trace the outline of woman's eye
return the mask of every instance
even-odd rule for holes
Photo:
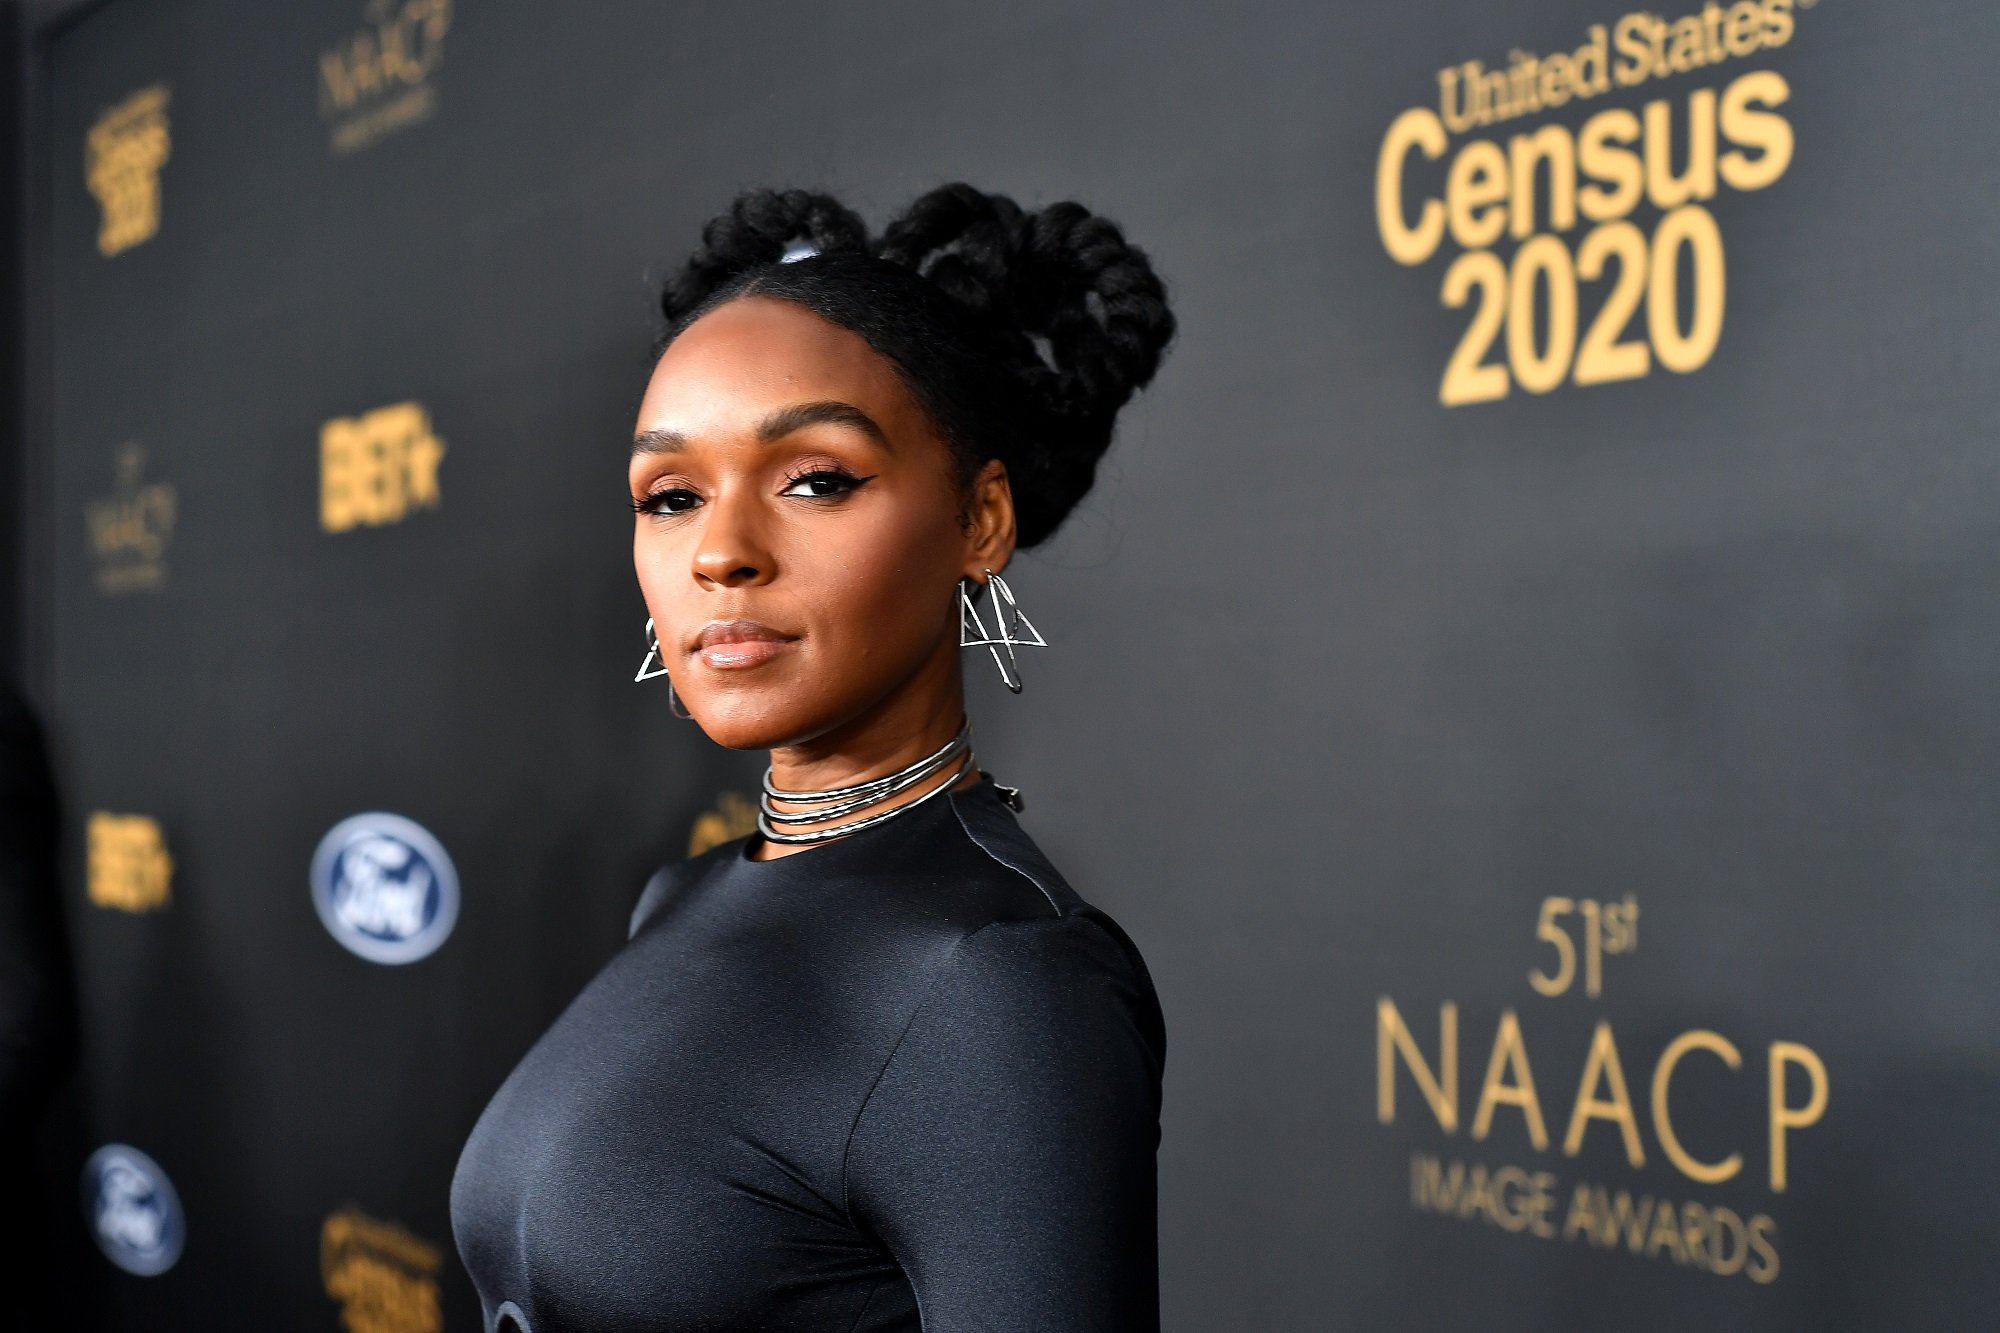
[[[860,484],[861,479],[839,472],[823,470],[806,474],[793,479],[782,493],[788,495],[799,495],[810,498],[827,498],[848,493]]]
[[[680,488],[676,488],[651,493],[633,506],[642,513],[659,514],[674,514],[683,512],[696,506],[701,500],[694,492]]]

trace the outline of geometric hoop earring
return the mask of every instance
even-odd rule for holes
[[[1027,646],[1047,646],[1046,641],[1021,610],[1009,587],[1001,576],[989,568],[983,570],[993,594],[996,627],[990,632],[973,599],[977,586],[968,578],[960,579],[958,588],[961,605],[960,647],[988,646],[1004,683],[1011,692],[1018,694],[1023,691],[1015,648]]]
[[[673,688],[670,675],[660,654],[660,646],[654,630],[654,621],[649,617],[645,623],[645,634],[648,645],[646,654],[634,679],[635,683],[661,676],[668,676],[669,707],[674,716],[692,721],[692,715],[680,705]]]

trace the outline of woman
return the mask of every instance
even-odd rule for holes
[[[718,744],[771,751],[759,831],[662,871],[640,895],[628,940],[500,1087],[466,1144],[452,1188],[453,1229],[491,1330],[559,1330],[1156,1330],[1155,1165],[1164,1029],[1145,963],[1124,931],[1065,884],[1013,818],[1021,800],[973,762],[960,684],[962,640],[1019,688],[1016,647],[1040,641],[1001,577],[1014,550],[1045,540],[1089,487],[1119,408],[1153,373],[1174,327],[1159,280],[1114,225],[1069,202],[1031,213],[960,183],[929,192],[873,242],[857,216],[823,194],[752,192],[706,228],[702,246],[661,297],[668,321],[639,413],[630,470],[638,577],[656,635],[643,666]]]

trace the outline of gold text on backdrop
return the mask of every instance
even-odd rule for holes
[[[1696,1026],[1671,1039],[1653,1060],[1643,1102],[1636,1100],[1610,1019],[1595,1022],[1558,1143],[1551,1132],[1521,1019],[1512,1007],[1499,1013],[1468,1131],[1473,1142],[1487,1142],[1502,1107],[1518,1115],[1528,1149],[1577,1158],[1595,1125],[1615,1130],[1626,1164],[1635,1172],[1647,1166],[1649,1140],[1676,1171],[1697,1185],[1719,1186],[1743,1176],[1747,1155],[1739,1149],[1711,1159],[1696,1155],[1673,1116],[1673,1082],[1696,1052],[1731,1076],[1747,1063],[1742,1048],[1718,1032]],[[1629,1191],[1581,1180],[1573,1186],[1564,1240],[1635,1234],[1634,1253],[1694,1264],[1721,1275],[1742,1272],[1758,1283],[1774,1281],[1779,1269],[1775,1221],[1760,1211],[1747,1219],[1722,1204],[1686,1201],[1679,1207],[1642,1194],[1645,1219],[1627,1228],[1616,1219],[1641,1206]],[[1530,968],[1526,977],[1535,995],[1599,1001],[1609,960],[1637,953],[1639,904],[1630,894],[1618,902],[1550,896],[1542,904],[1533,937],[1551,951],[1551,966]],[[1377,1118],[1385,1126],[1397,1122],[1398,1069],[1406,1071],[1442,1133],[1455,1136],[1461,1127],[1460,1010],[1452,1000],[1440,1004],[1435,1061],[1427,1056],[1396,1002],[1385,994],[1376,1003]],[[1762,1182],[1774,1196],[1788,1189],[1791,1135],[1819,1123],[1828,1106],[1829,1080],[1825,1064],[1810,1046],[1775,1039],[1764,1044],[1763,1077],[1755,1082],[1765,1128]],[[1450,1163],[1420,1152],[1412,1157],[1412,1206],[1467,1217],[1482,1214],[1495,1225],[1553,1238],[1507,1191],[1549,1194],[1558,1182],[1551,1172]],[[1730,1217],[1737,1221],[1742,1246],[1723,1245]]]
[[[1441,71],[1439,107],[1413,106],[1392,121],[1378,153],[1375,192],[1378,231],[1386,252],[1401,265],[1421,265],[1449,241],[1461,250],[1442,276],[1441,303],[1473,312],[1439,383],[1440,403],[1456,406],[1501,400],[1516,385],[1532,393],[1640,378],[1659,366],[1684,375],[1708,363],[1721,339],[1726,303],[1726,262],[1722,233],[1706,204],[1724,186],[1740,192],[1760,191],[1783,176],[1795,152],[1792,123],[1776,111],[1791,98],[1784,75],[1768,68],[1633,108],[1607,107],[1575,128],[1554,122],[1507,139],[1470,138],[1451,153],[1440,180],[1417,165],[1446,158],[1453,134],[1623,88],[1786,45],[1797,30],[1792,0],[1743,0],[1728,8],[1711,1],[1702,12],[1672,23],[1647,13],[1628,14],[1609,27],[1593,24],[1590,40],[1571,55],[1515,52],[1509,70],[1487,72],[1477,60]],[[1610,284],[1586,325],[1580,319],[1581,284]],[[1649,233],[1631,219],[1644,203],[1660,214]],[[1563,235],[1591,223],[1573,249]],[[1627,335],[1643,310],[1642,336]],[[1500,342],[1505,359],[1487,359]]]

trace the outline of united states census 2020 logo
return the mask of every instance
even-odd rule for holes
[[[112,1262],[132,1275],[151,1276],[167,1271],[180,1256],[184,1235],[184,1222],[180,1202],[164,1171],[146,1154],[125,1144],[109,1144],[97,1150],[88,1161],[83,1172],[83,1203],[98,1245]]]
[[[451,933],[459,910],[459,885],[453,864],[439,841],[415,822],[397,815],[377,812],[352,816],[333,827],[320,842],[311,866],[312,899],[328,932],[353,953],[377,963],[400,964],[422,959],[437,949]]]

